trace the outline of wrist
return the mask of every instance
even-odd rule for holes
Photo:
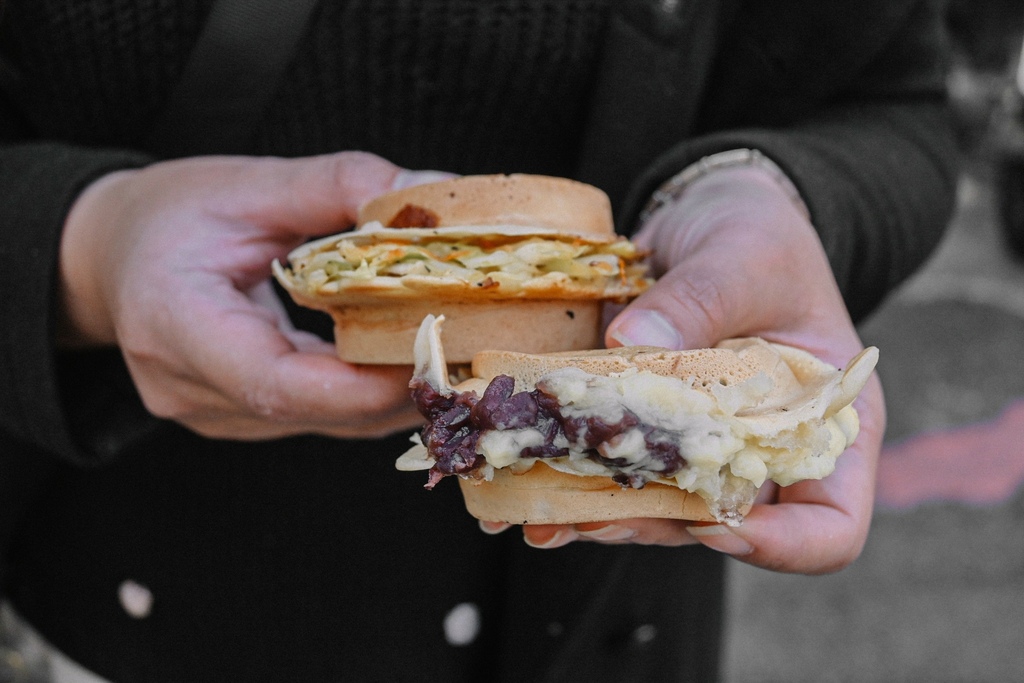
[[[656,274],[663,274],[674,264],[707,247],[727,243],[756,244],[760,263],[776,264],[790,258],[793,254],[822,249],[819,235],[801,206],[773,174],[758,166],[733,164],[715,168],[692,179],[685,187],[660,203],[634,238],[639,245],[652,252],[650,263]]]
[[[132,171],[119,171],[102,176],[88,185],[74,202],[65,221],[59,247],[59,300],[57,322],[57,344],[63,347],[99,346],[114,344],[116,339],[113,323],[103,296],[99,270],[95,265],[99,256],[112,249],[103,231],[112,221],[105,207],[110,198],[109,189]]]
[[[777,164],[758,150],[742,148],[717,153],[704,157],[690,165],[666,181],[653,192],[650,199],[638,217],[637,228],[641,228],[659,209],[678,200],[693,186],[712,176],[718,176],[725,172],[749,169],[749,173],[741,174],[753,177],[759,176],[783,192],[790,202],[805,218],[810,219],[810,212],[794,183]]]

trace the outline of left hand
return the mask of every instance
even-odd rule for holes
[[[608,345],[653,345],[679,349],[705,348],[729,337],[754,336],[804,349],[841,368],[863,348],[845,306],[823,248],[813,226],[769,175],[753,167],[718,169],[691,185],[681,197],[658,211],[635,238],[640,246],[651,250],[657,283],[614,318],[605,334]],[[703,544],[754,565],[783,572],[824,573],[840,570],[857,558],[866,540],[873,508],[876,466],[881,449],[886,414],[880,383],[874,374],[855,404],[862,426],[856,442],[840,456],[835,472],[821,481],[811,480],[780,488],[770,483],[762,487],[758,501],[739,527],[657,519],[637,519],[563,526],[540,525],[523,527],[526,541],[536,547],[554,548],[576,540],[665,545]],[[495,533],[508,525],[482,523],[484,530]]]
[[[375,155],[352,151],[294,159],[223,156],[196,157],[161,162],[139,169],[115,171],[94,181],[79,195],[66,220],[60,248],[61,342],[70,346],[117,345],[146,408],[157,417],[172,420],[206,437],[254,440],[313,433],[342,438],[374,438],[423,423],[407,393],[411,367],[356,365],[339,361],[334,344],[293,327],[270,286],[271,264],[311,237],[339,232],[353,224],[360,204],[386,191],[438,178],[439,173],[405,170]]]

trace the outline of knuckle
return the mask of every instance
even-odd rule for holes
[[[194,403],[190,398],[168,388],[162,384],[153,388],[147,381],[138,384],[138,391],[144,407],[151,415],[161,419],[173,421],[186,426],[191,426],[198,414]]]
[[[196,414],[195,404],[191,397],[184,393],[179,376],[166,370],[167,365],[158,349],[154,348],[131,335],[120,337],[119,343],[122,353],[144,408],[153,416],[186,424]]]
[[[372,174],[378,169],[382,169],[385,165],[384,160],[370,153],[358,151],[345,151],[329,156],[328,160],[331,176],[337,186],[342,187],[349,187],[361,184],[368,173]]]
[[[810,548],[801,548],[798,552],[797,557],[817,558],[817,561],[801,573],[809,575],[825,575],[839,572],[851,565],[860,555],[865,542],[856,538],[834,538],[825,543],[824,547]]]
[[[352,196],[357,203],[377,194],[383,189],[390,187],[399,168],[384,159],[368,152],[348,151],[333,155],[330,159],[330,175],[335,187]]]
[[[162,394],[158,394],[154,395],[140,387],[140,396],[144,407],[149,413],[157,418],[182,422],[187,418],[187,411],[182,402]]]
[[[290,422],[293,418],[293,412],[288,402],[281,395],[274,384],[267,381],[258,381],[243,389],[239,397],[242,409],[244,413],[262,420],[276,422]]]
[[[719,285],[711,279],[702,278],[698,279],[683,277],[674,282],[667,293],[672,306],[684,315],[687,320],[687,326],[692,329],[696,324],[708,340],[714,337],[714,331],[723,329],[726,318],[727,298]]]

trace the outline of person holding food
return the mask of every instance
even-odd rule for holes
[[[391,191],[457,175],[524,173],[581,180],[610,196],[618,230],[648,256],[652,281],[609,310],[604,345],[702,349],[736,337],[760,337],[842,367],[863,350],[854,326],[931,253],[950,215],[956,169],[944,100],[944,43],[938,3],[910,0],[848,4],[580,0],[574,3],[444,0],[415,3],[282,3],[261,20],[225,21],[231,1],[140,3],[6,1],[0,8],[0,320],[0,492],[9,506],[0,522],[4,612],[56,681],[511,680],[714,680],[718,677],[725,556],[777,571],[824,574],[852,563],[867,537],[885,408],[878,379],[869,378],[855,403],[860,432],[825,479],[763,487],[739,526],[654,518],[524,526],[521,532],[468,516],[456,482],[443,480],[424,493],[422,479],[393,469],[423,419],[410,396],[412,365],[345,362],[336,355],[331,317],[296,304],[273,284],[272,268],[309,241],[346,231],[368,202]],[[281,48],[290,25],[296,42]]]

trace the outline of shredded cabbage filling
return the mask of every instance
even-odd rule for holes
[[[311,253],[292,262],[292,270],[296,277],[304,280],[309,291],[332,292],[344,287],[346,281],[367,280],[379,277],[432,276],[456,278],[472,284],[488,281],[497,286],[518,288],[538,278],[565,277],[575,282],[599,287],[611,283],[623,284],[644,282],[645,268],[638,263],[641,255],[632,243],[626,240],[595,244],[584,241],[565,241],[533,237],[473,241],[432,241],[420,243],[403,243],[394,241],[360,244],[350,240],[341,239],[331,248]]]

